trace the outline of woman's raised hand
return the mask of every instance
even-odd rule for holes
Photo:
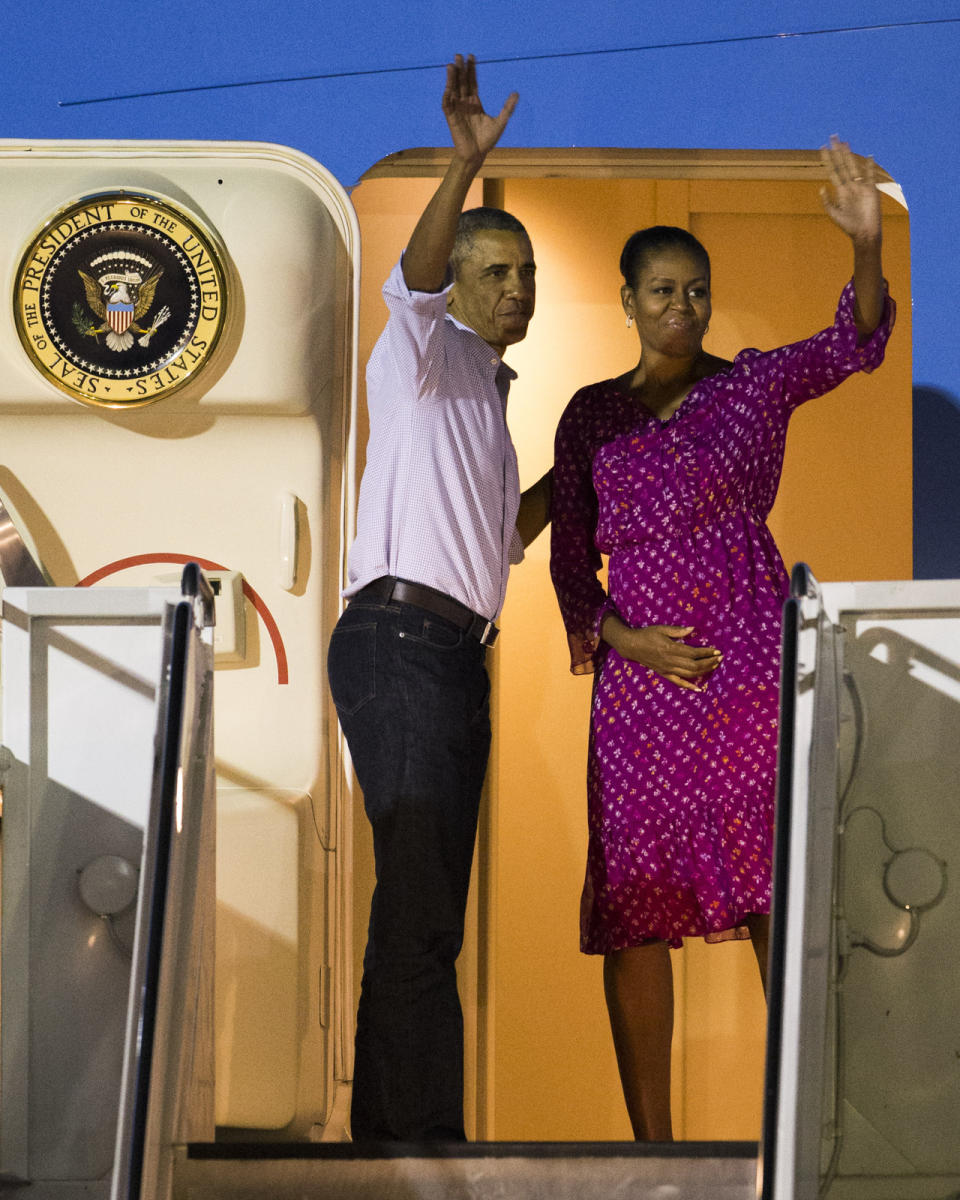
[[[518,95],[515,91],[508,97],[498,116],[492,117],[484,112],[478,92],[474,55],[469,55],[466,60],[458,54],[453,62],[447,65],[446,85],[442,100],[442,107],[450,129],[455,151],[459,157],[475,163],[480,162],[499,140],[517,104]]]
[[[881,230],[881,202],[875,179],[876,173],[873,158],[859,158],[852,153],[848,144],[840,140],[834,135],[827,146],[821,147],[821,159],[828,172],[829,187],[821,187],[820,192],[825,211],[840,229],[856,242],[861,242],[879,239]]]
[[[687,645],[682,639],[694,632],[693,627],[659,625],[631,628],[613,613],[604,618],[602,636],[622,657],[654,671],[670,682],[684,689],[702,691],[706,684],[706,678],[720,665],[722,654],[715,647]]]

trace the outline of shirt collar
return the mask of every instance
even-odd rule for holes
[[[510,381],[517,379],[517,372],[511,367],[472,329],[447,312],[444,317],[458,329],[471,336],[466,343],[469,351],[477,363],[487,371],[492,371],[495,375],[502,374]]]

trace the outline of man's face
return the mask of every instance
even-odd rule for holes
[[[456,280],[449,295],[448,310],[457,320],[471,328],[501,356],[507,346],[524,339],[535,304],[535,265],[530,241],[522,234],[499,230],[480,230],[473,235],[471,252],[460,262]]]

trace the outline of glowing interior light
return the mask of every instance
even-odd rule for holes
[[[178,772],[175,802],[175,818],[176,830],[178,834],[182,832],[183,826],[183,772],[181,768]]]

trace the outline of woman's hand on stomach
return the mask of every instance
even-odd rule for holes
[[[705,689],[708,676],[718,667],[723,656],[715,647],[691,645],[682,640],[695,632],[693,626],[654,625],[632,628],[611,612],[604,618],[600,636],[623,658],[635,662],[655,672],[670,682],[684,689],[700,691]]]

